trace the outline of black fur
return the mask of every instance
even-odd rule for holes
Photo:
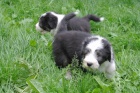
[[[58,18],[50,13],[47,13],[47,15],[43,16],[40,17],[39,21],[39,25],[43,30],[48,31],[52,30],[52,29],[56,28],[58,19],[56,19]]]
[[[73,58],[76,56],[76,57],[79,61],[79,64],[81,64],[82,60],[83,59],[86,52],[90,51],[85,48],[88,43],[90,43],[90,41],[94,40],[98,40],[98,38],[97,37],[85,32],[75,31],[76,30],[70,31],[68,31],[67,26],[67,21],[69,21],[65,19],[69,19],[75,16],[75,14],[73,13],[70,14],[66,15],[62,21],[60,25],[60,28],[58,29],[59,33],[56,34],[55,37],[53,44],[53,53],[56,64],[59,68],[64,67],[65,67],[69,64],[71,64]],[[111,52],[110,51],[110,44],[105,40],[102,41],[102,42],[105,48],[102,50],[98,50],[96,51],[100,53],[98,54],[100,54],[98,58],[99,64],[102,64],[104,61],[109,60],[110,60]],[[108,56],[109,54],[110,56]]]
[[[75,14],[73,13],[69,13],[71,14],[66,15],[62,20],[60,24],[60,28],[59,26],[58,31],[57,33],[65,31],[67,31],[68,27],[67,29],[67,25],[61,25],[64,24],[68,24],[69,20],[74,17],[75,17]]]
[[[94,15],[88,15],[82,18],[76,17],[71,18],[68,22],[67,20],[68,24],[67,22],[67,27],[68,31],[74,30],[75,31],[81,31],[88,32],[89,34],[90,30],[90,25],[89,21],[91,20],[96,22],[100,22],[101,21],[100,18]],[[40,28],[41,28],[45,31],[49,31],[50,33],[51,30],[56,28],[57,26],[58,18],[51,13],[52,12],[47,12],[45,16],[41,16],[39,20],[39,24]]]
[[[88,15],[82,18],[75,17],[69,20],[68,25],[67,26],[68,30],[74,30],[79,31],[90,32],[90,26],[89,21],[91,21],[91,20],[96,22],[100,22],[100,18],[94,15]]]
[[[84,32],[72,31],[65,31],[67,32],[60,33],[55,36],[55,39],[53,43],[53,52],[55,61],[57,66],[60,67],[64,67],[71,63],[71,62],[75,55],[76,55],[78,60],[81,61],[82,59],[82,54],[83,54],[82,52],[83,46],[82,44],[85,39],[90,36],[92,35],[89,34]]]
[[[101,65],[104,61],[108,60],[110,63],[111,59],[111,50],[110,52],[111,48],[111,45],[108,41],[103,39],[102,42],[104,46],[104,48],[99,50],[98,51],[97,56],[98,54],[98,60]],[[96,52],[97,52],[97,51],[96,50]]]

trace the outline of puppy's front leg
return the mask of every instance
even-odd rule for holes
[[[65,78],[68,80],[72,79],[72,74],[70,70],[69,69],[66,73]]]

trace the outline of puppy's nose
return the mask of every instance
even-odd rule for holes
[[[88,65],[89,67],[93,65],[93,63],[87,63],[87,67]]]

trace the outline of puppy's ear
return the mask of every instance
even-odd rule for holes
[[[107,40],[103,39],[102,38],[102,43],[104,46],[104,48],[99,51],[97,51],[97,54],[100,55],[104,56],[110,63],[111,61],[111,57],[113,56],[111,52],[112,52],[111,49],[111,45]],[[99,52],[99,53],[98,54],[98,52]]]
[[[57,21],[58,21],[56,17],[50,17],[48,23],[48,24],[51,30],[52,29],[53,29],[57,27]]]

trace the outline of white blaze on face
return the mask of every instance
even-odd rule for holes
[[[93,40],[88,43],[90,44],[87,44],[86,48],[91,50],[90,51],[90,52],[86,54],[84,59],[83,60],[83,67],[89,69],[87,68],[92,69],[94,69],[92,70],[97,69],[99,68],[99,64],[97,60],[96,50],[98,49],[102,49],[103,48],[102,39],[101,37],[97,36],[98,39],[97,40]]]
[[[50,13],[57,17],[58,21],[57,23],[57,27],[56,28],[51,30],[51,34],[55,35],[56,34],[59,27],[60,23],[64,17],[66,15],[61,14],[57,14],[54,12],[52,12]]]
[[[58,18],[57,26],[58,25],[59,25],[62,20],[63,19],[65,15],[61,14],[56,14],[55,12],[51,12],[51,14],[52,14]]]

